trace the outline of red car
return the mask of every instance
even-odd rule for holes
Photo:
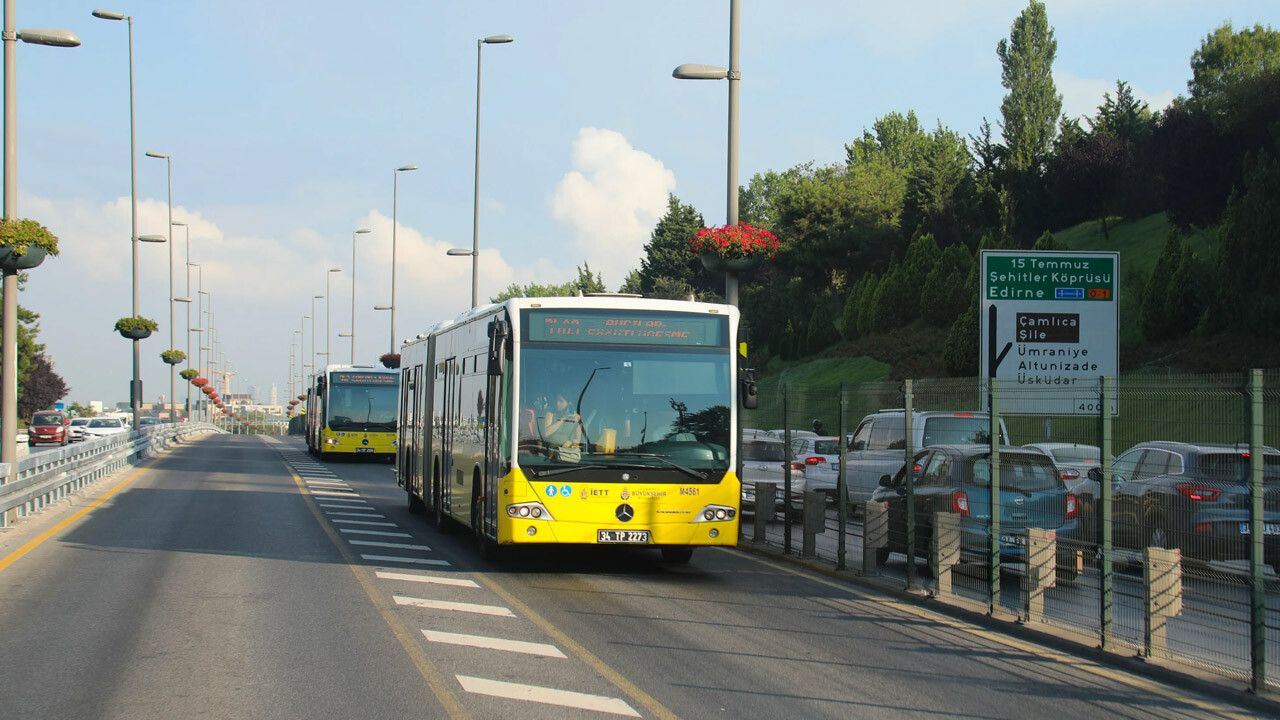
[[[32,447],[41,443],[67,445],[69,441],[69,435],[68,426],[71,420],[65,413],[58,411],[42,411],[33,414],[28,429],[28,445]]]

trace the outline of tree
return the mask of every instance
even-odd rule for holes
[[[1115,96],[1108,92],[1104,94],[1104,103],[1098,107],[1096,116],[1090,120],[1092,133],[1102,133],[1134,143],[1139,143],[1149,136],[1154,126],[1154,120],[1147,103],[1134,97],[1132,89],[1127,82],[1117,79]]]
[[[18,417],[28,418],[36,411],[52,408],[54,404],[67,395],[69,389],[61,376],[56,373],[48,359],[42,354],[33,358],[27,377],[21,380],[17,408]]]
[[[948,327],[974,300],[969,294],[968,279],[973,272],[975,264],[973,255],[965,246],[953,245],[943,250],[936,264],[925,280],[921,288],[920,301],[921,315],[926,322],[939,327]]]
[[[1050,150],[1061,111],[1062,97],[1056,90],[1052,75],[1052,67],[1057,47],[1053,29],[1049,26],[1044,3],[1032,0],[1011,26],[1010,37],[999,42],[996,50],[1002,66],[1001,84],[1009,91],[1001,105],[1002,123],[1009,169],[1019,174],[1039,172]]]
[[[1191,58],[1192,79],[1187,84],[1193,101],[1213,114],[1219,114],[1220,104],[1228,90],[1243,80],[1268,72],[1280,70],[1280,33],[1259,24],[1236,33],[1230,22],[1226,22],[1206,37]]]
[[[903,226],[910,231],[932,235],[944,246],[960,242],[965,225],[971,224],[977,205],[977,193],[972,172],[973,158],[964,139],[960,134],[946,128],[940,122],[934,132],[926,136],[915,163],[909,171],[903,209]]]
[[[77,402],[73,402],[68,408],[68,414],[73,417],[94,417],[97,413],[90,407]]]
[[[584,262],[582,266],[577,268],[578,275],[576,279],[557,285],[546,285],[533,283],[523,286],[514,283],[489,301],[499,303],[511,298],[524,297],[562,297],[575,296],[580,292],[584,294],[608,292],[600,275],[592,275],[588,263]]]
[[[861,138],[846,146],[847,162],[851,167],[883,158],[893,168],[906,172],[916,166],[926,149],[929,137],[921,128],[914,111],[909,110],[906,116],[896,112],[892,112],[877,119],[873,124],[874,133],[865,129]]]
[[[650,241],[644,248],[645,256],[641,261],[639,273],[639,283],[641,294],[653,296],[661,278],[704,291],[710,291],[715,281],[713,276],[705,271],[700,262],[690,251],[689,242],[704,225],[703,216],[692,207],[681,203],[674,195],[669,195],[667,213],[660,219],[652,233]]]
[[[820,295],[815,295],[816,301],[807,326],[807,334],[806,341],[807,345],[806,354],[814,355],[836,343],[840,337],[836,327],[835,322],[826,299]]]
[[[1116,213],[1123,203],[1134,174],[1134,156],[1132,143],[1125,138],[1104,132],[1094,132],[1079,142],[1063,147],[1056,158],[1054,165],[1054,185],[1060,200],[1081,216],[1099,219],[1104,237],[1109,240],[1108,217]]]
[[[1280,254],[1275,245],[1275,230],[1280,224],[1280,140],[1276,140],[1270,153],[1263,151],[1246,163],[1243,192],[1232,193],[1219,228],[1218,283],[1222,306],[1222,319],[1228,325],[1258,333],[1274,327],[1276,318],[1280,316],[1280,285],[1273,280],[1280,275]]]

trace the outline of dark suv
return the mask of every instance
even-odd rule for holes
[[[65,445],[69,442],[69,417],[61,411],[41,411],[33,414],[28,429],[28,445],[32,447],[38,444],[47,443]]]
[[[989,551],[991,490],[990,446],[986,445],[944,445],[927,448],[914,455],[915,482],[914,486],[916,541],[916,557],[927,557],[933,530],[934,512],[949,512],[961,515],[961,561],[984,562]],[[1000,553],[1003,561],[1026,562],[1026,529],[1031,528],[1054,529],[1060,540],[1075,540],[1079,511],[1077,498],[1067,490],[1051,459],[1042,453],[1009,446],[1000,448]],[[878,560],[883,564],[891,551],[906,553],[905,470],[904,466],[894,477],[884,476],[871,501],[886,503],[889,513],[889,547],[879,549]],[[1069,550],[1059,550],[1058,574],[1061,579],[1075,579],[1076,567]]]
[[[1116,458],[1113,464],[1113,541],[1116,547],[1138,550],[1147,547],[1179,548],[1184,558],[1204,561],[1249,559],[1250,458],[1248,446],[1151,441],[1139,443]],[[1280,573],[1280,451],[1266,447],[1263,459],[1264,529],[1265,561]],[[1092,469],[1089,476],[1095,483],[1101,480],[1101,472]]]

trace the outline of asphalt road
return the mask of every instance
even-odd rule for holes
[[[0,536],[0,718],[578,718],[619,716],[668,718],[1133,717],[1254,717],[1257,711],[996,633],[748,552],[702,549],[688,566],[666,565],[654,551],[558,549],[510,554],[499,562],[481,562],[468,537],[441,534],[408,511],[388,464],[316,463],[297,441],[217,435],[180,447],[146,467],[103,482],[97,492]]]

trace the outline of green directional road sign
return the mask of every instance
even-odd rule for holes
[[[1057,415],[1098,414],[1101,376],[1118,374],[1118,333],[1119,253],[1110,252],[1043,252],[984,250],[981,255],[980,373],[983,378],[999,378],[1001,391],[1001,411],[1012,414]]]

